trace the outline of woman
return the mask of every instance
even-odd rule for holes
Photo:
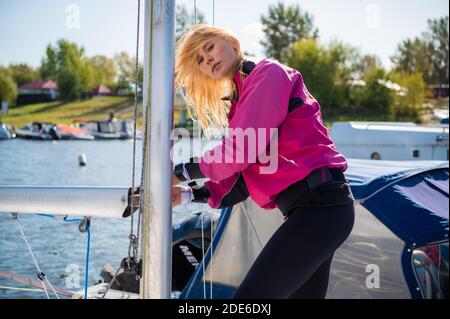
[[[176,165],[173,177],[174,184],[198,178],[210,178],[203,187],[173,186],[173,206],[189,202],[207,202],[213,208],[226,207],[244,200],[249,196],[263,209],[279,208],[286,219],[263,249],[234,295],[235,298],[325,298],[331,263],[334,253],[350,234],[354,220],[353,198],[343,172],[348,167],[345,158],[336,150],[327,130],[322,123],[319,104],[305,87],[302,76],[298,71],[271,60],[263,60],[257,64],[244,60],[238,40],[225,30],[205,25],[196,25],[185,33],[178,43],[176,58],[176,84],[185,90],[188,101],[193,107],[193,117],[198,119],[203,129],[228,126],[230,132],[221,144],[198,159],[193,159],[188,163]],[[246,142],[237,132],[254,132],[252,143]],[[260,146],[255,155],[251,150],[255,145]],[[229,109],[225,104],[224,97],[232,103]]]

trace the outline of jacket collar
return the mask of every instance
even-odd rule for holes
[[[243,60],[241,66],[236,73],[233,78],[234,81],[238,90],[238,96],[242,94],[242,92],[243,80],[248,76],[249,76],[253,69],[255,68],[256,64],[252,61],[247,60]]]

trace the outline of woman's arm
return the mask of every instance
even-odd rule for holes
[[[256,161],[250,155],[256,153],[257,158],[266,151],[267,147],[274,136],[274,133],[286,118],[293,82],[290,74],[278,64],[266,61],[262,66],[257,66],[246,80],[248,84],[244,88],[234,115],[229,124],[232,134],[223,140],[222,144],[205,153],[200,160],[199,167],[202,173],[213,181],[217,182],[244,170]],[[235,134],[240,133],[234,129],[244,132],[253,133],[255,143],[251,145],[244,143],[245,139]]]
[[[206,178],[206,177],[200,169],[197,158],[191,158],[189,162],[185,163],[177,164],[174,169],[173,176],[173,185],[177,184],[180,182],[188,181],[190,180]]]
[[[247,199],[249,195],[247,188],[241,174],[239,173],[217,183],[209,181],[203,186],[182,186],[178,185],[173,187],[173,194],[172,205],[176,206],[180,204],[185,204],[189,202],[208,203],[210,207],[218,209],[219,208],[228,207]]]

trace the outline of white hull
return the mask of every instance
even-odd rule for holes
[[[419,125],[407,122],[403,123],[393,122],[336,122],[333,125],[330,135],[335,144],[338,151],[348,158],[363,159],[374,159],[404,161],[411,161],[448,160],[449,138],[449,129],[448,125],[429,126]]]

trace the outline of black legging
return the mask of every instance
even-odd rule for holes
[[[354,204],[347,204],[330,207],[295,207],[287,219],[274,234],[263,249],[253,264],[244,280],[235,293],[233,298],[241,299],[258,298],[276,298],[280,299],[291,298],[305,298],[309,299],[325,297],[328,284],[330,268],[333,256],[338,247],[344,242],[351,232],[354,222]]]

